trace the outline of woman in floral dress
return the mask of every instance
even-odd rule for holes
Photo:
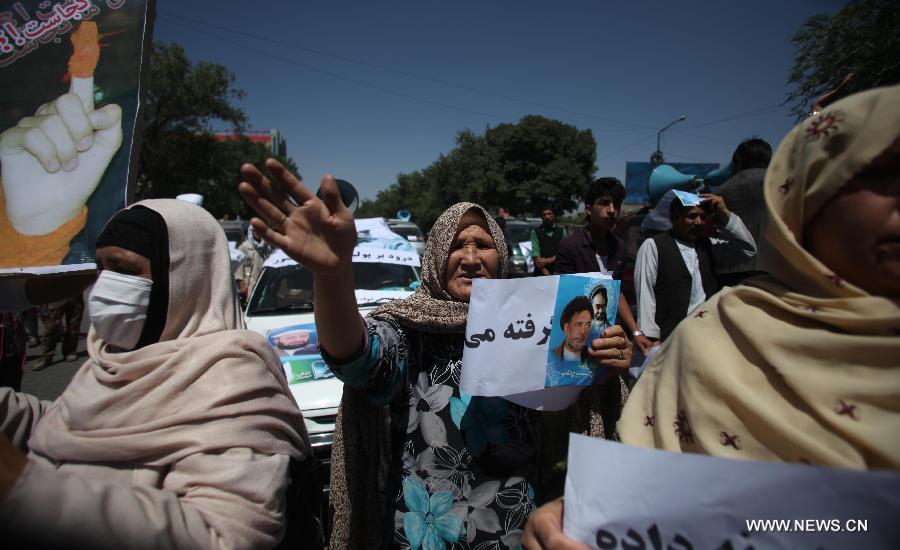
[[[321,201],[272,160],[267,168],[299,205],[293,206],[270,181],[248,166],[244,171],[243,196],[271,223],[268,228],[257,219],[254,224],[264,236],[315,273],[316,319],[322,354],[337,377],[346,382],[333,453],[331,505],[335,521],[331,547],[460,548],[517,548],[528,516],[535,508],[539,448],[539,413],[498,398],[471,397],[458,389],[471,282],[476,278],[501,278],[506,276],[508,257],[502,231],[482,207],[471,203],[457,203],[442,214],[433,226],[422,261],[422,285],[411,297],[376,309],[365,321],[359,316],[354,299],[351,258],[356,234],[351,213],[342,204],[330,177],[323,178]],[[593,359],[605,365],[623,369],[630,363],[630,345],[620,327],[612,327],[590,350]]]

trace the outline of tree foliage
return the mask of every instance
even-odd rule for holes
[[[852,72],[853,77],[841,93],[848,94],[875,87],[900,83],[900,4],[895,0],[857,0],[831,16],[821,14],[808,18],[792,38],[797,50],[788,81],[795,88],[788,93],[786,102],[792,103],[792,112],[801,118],[807,115],[816,99],[839,85],[846,75]]]
[[[378,194],[374,200],[363,201],[357,216],[392,216],[403,207],[413,212],[413,220],[424,229],[430,228],[434,221],[448,206],[461,201],[477,202],[491,211],[504,206],[514,214],[536,215],[545,204],[553,204],[559,212],[575,207],[595,171],[596,143],[591,132],[554,120],[531,114],[514,124],[507,123],[487,128],[482,136],[467,129],[457,133],[455,149],[420,171],[398,175],[396,182]]]
[[[200,61],[192,63],[181,46],[156,42],[153,46],[148,70],[141,149],[138,171],[136,199],[173,197],[182,193],[198,193],[204,196],[204,206],[217,217],[225,213],[238,213],[247,218],[249,211],[235,190],[240,178],[238,170],[242,163],[250,162],[261,166],[265,159],[273,155],[265,145],[242,138],[231,141],[216,141],[211,131],[214,122],[231,127],[238,135],[246,128],[247,116],[234,103],[244,97],[244,92],[234,86],[235,75],[222,65]],[[294,171],[297,167],[290,159],[278,158]]]

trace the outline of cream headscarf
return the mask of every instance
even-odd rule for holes
[[[772,276],[753,279],[745,286],[722,290],[681,323],[645,371],[631,395],[618,426],[622,442],[641,446],[730,457],[806,463],[860,469],[900,469],[900,308],[889,299],[872,295],[842,280],[802,247],[804,226],[829,199],[900,136],[900,86],[862,92],[836,103],[794,128],[781,143],[766,174],[765,191],[769,220],[761,261]]]
[[[126,352],[112,352],[91,328],[88,337],[89,357],[65,391],[41,419],[28,443],[31,450],[58,462],[137,463],[150,466],[168,465],[194,453],[213,452],[234,447],[246,447],[263,454],[282,454],[301,459],[308,453],[308,438],[298,406],[292,398],[282,368],[270,345],[261,335],[243,329],[235,295],[227,243],[219,224],[203,209],[183,201],[163,199],[136,203],[159,213],[167,225],[169,248],[169,283],[166,322],[159,342]]]
[[[485,209],[475,203],[461,202],[450,207],[438,218],[431,229],[425,251],[422,258],[422,284],[413,295],[404,300],[392,302],[373,311],[371,315],[377,319],[392,319],[401,324],[424,332],[437,333],[464,333],[468,312],[468,303],[458,301],[449,294],[443,285],[451,245],[459,230],[459,224],[463,216],[469,211],[474,209],[484,216],[487,226],[496,246],[500,264],[498,278],[505,278],[508,270],[507,244],[501,229]]]

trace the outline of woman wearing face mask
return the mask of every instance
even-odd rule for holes
[[[472,282],[478,278],[503,278],[509,261],[502,231],[482,207],[468,202],[451,206],[434,222],[422,260],[422,285],[410,298],[379,307],[365,321],[359,316],[354,295],[351,257],[357,236],[352,215],[341,202],[333,179],[327,176],[322,182],[323,201],[317,198],[276,161],[266,163],[278,186],[247,164],[239,191],[270,225],[255,217],[251,222],[262,236],[315,273],[316,326],[322,353],[335,375],[346,383],[336,429],[332,460],[331,508],[334,514],[331,549],[403,547],[435,549],[458,544],[488,547],[517,547],[525,521],[538,500],[539,414],[499,398],[471,397],[459,391],[460,364]],[[594,362],[624,369],[630,362],[630,346],[621,327],[612,327],[588,351]],[[294,206],[282,189],[286,190],[299,206]]]
[[[637,383],[618,425],[621,439],[625,444],[724,457],[809,464],[842,468],[900,470],[900,300],[900,85],[856,94],[831,105],[794,128],[781,143],[766,173],[765,194],[769,220],[761,258],[763,269],[772,275],[756,278],[716,294],[672,334]],[[530,522],[527,548],[584,548],[565,539],[561,531],[562,502],[557,501],[540,510]]]
[[[90,296],[89,358],[57,401],[50,403],[7,391],[0,393],[0,421],[5,436],[0,439],[0,523],[14,540],[52,547],[265,548],[274,546],[282,536],[289,462],[304,460],[309,443],[300,412],[289,391],[280,363],[265,338],[242,328],[224,234],[214,219],[199,207],[178,200],[148,200],[115,214],[98,239],[96,257],[100,274]]]

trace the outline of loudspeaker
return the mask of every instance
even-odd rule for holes
[[[696,182],[697,178],[693,175],[683,174],[670,165],[663,164],[655,168],[651,174],[648,181],[648,194],[652,203],[656,204],[665,192],[674,189],[680,189],[688,191],[695,191],[697,187]]]
[[[722,167],[713,170],[706,174],[704,178],[705,183],[712,189],[722,184],[726,181],[733,175],[731,165],[730,163]]]

